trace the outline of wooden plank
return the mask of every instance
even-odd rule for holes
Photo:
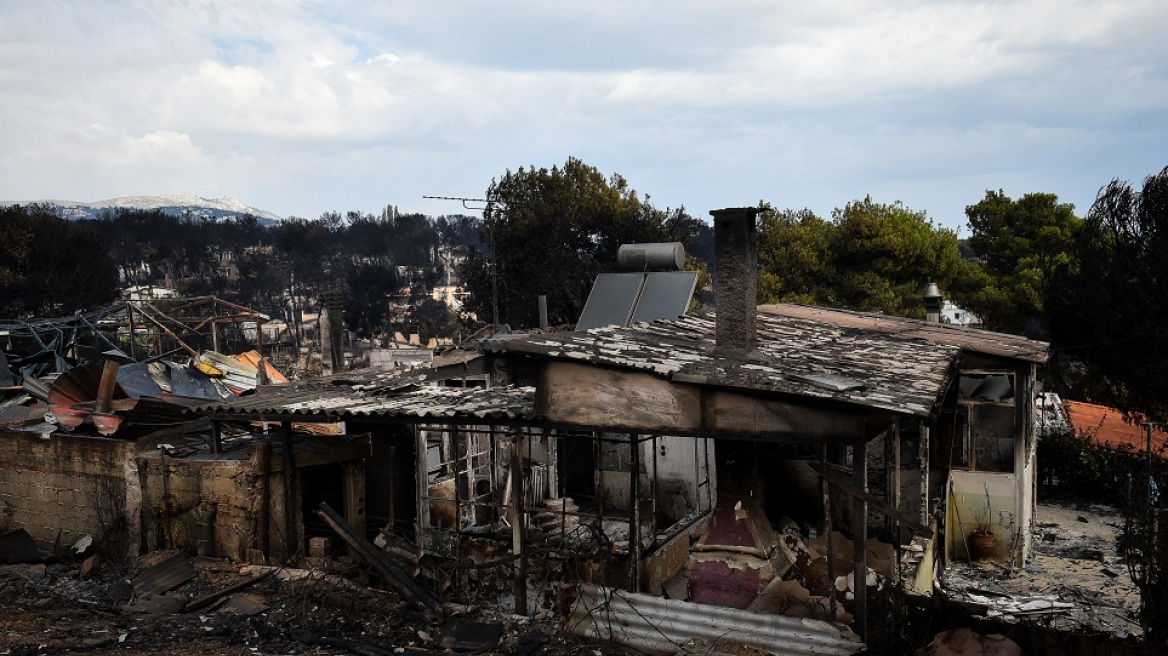
[[[314,511],[323,520],[363,559],[372,566],[390,586],[404,598],[416,605],[426,614],[428,620],[439,623],[444,620],[445,614],[436,595],[417,583],[383,551],[379,549],[359,534],[333,509],[327,503],[321,502]]]
[[[891,515],[904,526],[910,528],[919,535],[932,536],[932,530],[918,522],[908,515],[892,507],[873,495],[857,487],[843,477],[817,463],[809,462],[809,466],[828,481],[843,491],[853,496],[862,498],[866,502],[873,505],[882,512]]]
[[[702,428],[707,432],[725,433],[771,440],[787,440],[805,442],[853,443],[863,440],[866,432],[865,416],[819,405],[748,396],[727,391],[707,391],[703,398]]]
[[[258,575],[223,589],[209,593],[186,603],[184,610],[189,611],[197,610],[207,606],[219,599],[249,587],[269,577],[275,573],[278,569],[272,569]]]
[[[920,513],[920,526],[929,523],[930,511],[930,484],[929,480],[930,466],[930,429],[923,421],[920,426],[919,435],[920,489],[921,500]]]

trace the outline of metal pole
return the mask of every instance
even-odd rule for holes
[[[1152,508],[1152,492],[1153,460],[1152,455],[1153,427],[1157,425],[1155,422],[1143,422],[1146,430],[1146,477],[1145,484],[1147,507]]]
[[[390,531],[396,533],[396,523],[395,488],[398,475],[396,469],[396,446],[389,446],[389,469],[390,473],[389,500],[389,511],[388,524]]]
[[[488,224],[491,252],[491,272],[492,294],[492,304],[493,332],[497,334],[500,326],[498,309],[497,260],[494,236],[493,224]]]

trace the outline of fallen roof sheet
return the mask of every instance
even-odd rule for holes
[[[526,419],[534,416],[534,387],[458,388],[427,387],[419,390],[386,396],[351,390],[346,388],[328,389],[291,387],[274,389],[228,402],[198,406],[195,411],[220,415],[263,416],[319,417],[330,419],[389,417],[421,419]]]
[[[721,356],[714,352],[715,320],[713,312],[633,325],[627,328],[609,327],[582,332],[535,335],[489,342],[483,348],[501,352],[516,352],[614,367],[646,370],[678,382],[733,389],[747,392],[798,396],[839,402],[901,414],[925,416],[932,414],[949,384],[962,349],[955,345],[927,342],[922,339],[844,328],[821,321],[760,313],[757,320],[759,358],[744,359]]]

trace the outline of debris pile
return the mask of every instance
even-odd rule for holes
[[[837,531],[832,533],[830,542],[826,534],[804,539],[794,523],[784,518],[772,561],[776,566],[776,576],[747,609],[807,618],[830,619],[851,625],[856,584],[853,541]],[[870,537],[865,544],[868,567],[862,582],[872,596],[885,590],[895,571],[895,556],[893,546]]]
[[[542,653],[569,656],[616,654],[615,647],[577,643],[555,624],[465,608],[451,609],[451,616],[442,626],[428,627],[417,610],[393,594],[366,586],[367,573],[355,560],[345,557],[327,561],[327,569],[298,569],[238,563],[208,558],[191,558],[180,552],[160,551],[139,558],[127,568],[106,564],[87,578],[70,555],[49,563],[0,564],[0,653],[88,653],[111,649],[172,656],[207,656],[211,654],[357,654],[367,656],[441,652],[520,654]]]
[[[1038,515],[1046,521],[1035,522],[1035,554],[1025,568],[1017,569],[998,563],[950,563],[941,578],[941,593],[946,601],[979,616],[998,620],[1009,624],[1035,622],[1053,630],[1079,634],[1107,635],[1115,639],[1135,638],[1143,635],[1138,619],[1139,594],[1129,577],[1122,557],[1117,554],[1114,533],[1123,520],[1117,510],[1101,507],[1072,509],[1040,504]]]

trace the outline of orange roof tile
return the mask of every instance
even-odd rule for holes
[[[1093,441],[1103,446],[1114,449],[1131,449],[1141,453],[1145,451],[1147,443],[1147,434],[1144,426],[1127,422],[1121,411],[1110,407],[1074,401],[1064,401],[1064,406],[1069,423],[1075,431],[1088,436]],[[1153,429],[1152,444],[1153,451],[1159,458],[1168,458],[1168,432],[1158,427]]]

